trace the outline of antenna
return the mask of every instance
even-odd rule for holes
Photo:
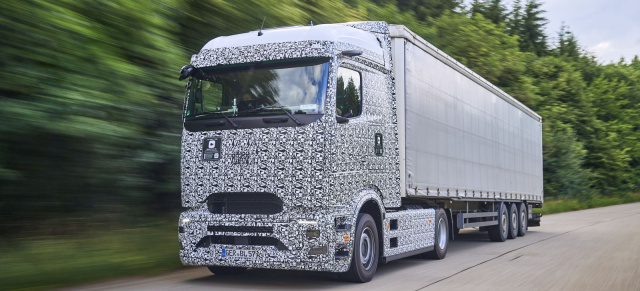
[[[313,26],[314,25],[312,21],[310,21],[308,25],[309,26]]]
[[[258,31],[258,36],[262,36],[263,35],[262,31],[264,24],[264,23],[266,19],[266,15],[263,19],[263,20],[259,33]]]

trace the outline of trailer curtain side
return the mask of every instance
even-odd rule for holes
[[[403,26],[391,25],[391,29],[398,112],[399,135],[401,150],[401,165],[405,196],[508,199],[543,201],[542,170],[542,128],[540,116],[522,104],[411,32]]]

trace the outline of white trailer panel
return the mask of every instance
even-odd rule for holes
[[[404,145],[400,158],[405,195],[468,198],[486,198],[543,201],[541,119],[539,115],[431,45],[402,26],[392,25],[390,29],[394,54],[394,71],[396,79],[400,146]]]

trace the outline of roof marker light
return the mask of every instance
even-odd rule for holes
[[[344,50],[346,51],[342,51],[341,54],[343,56],[353,57],[362,55],[363,53],[363,51],[359,50]]]

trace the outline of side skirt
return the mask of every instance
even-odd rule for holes
[[[382,263],[385,264],[392,261],[412,256],[424,253],[435,249],[435,246],[430,246],[432,247],[428,247],[411,251],[406,253],[403,253],[386,257],[382,257],[381,260]]]

